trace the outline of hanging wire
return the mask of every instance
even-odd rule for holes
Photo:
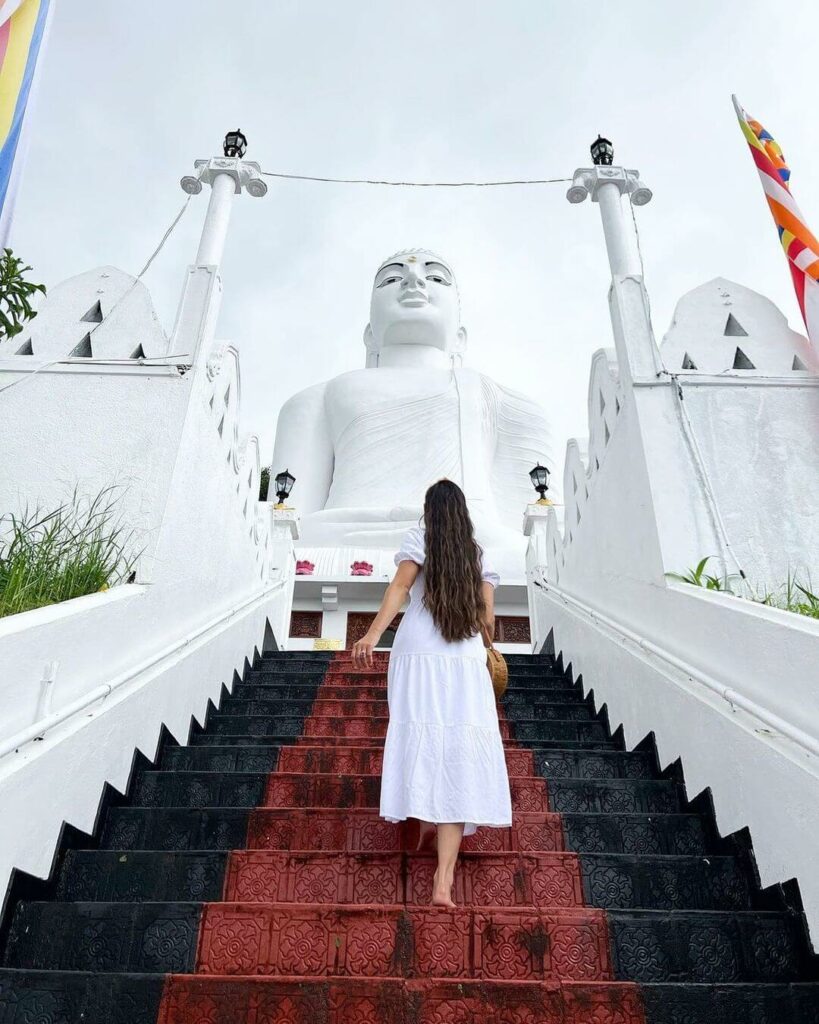
[[[571,182],[573,178],[564,178],[474,181],[409,181],[326,177],[262,171],[263,176],[282,179],[344,184],[354,184],[397,187],[432,188],[460,188],[483,187],[525,186]]]
[[[715,490],[706,466],[705,460],[697,439],[693,423],[685,406],[683,392],[683,384],[678,375],[667,368],[662,358],[662,354],[658,346],[658,356],[662,367],[658,375],[666,377],[670,380],[675,398],[675,404],[683,436],[694,466],[711,520],[714,532],[721,540],[726,553],[736,568],[739,576],[745,586],[750,590],[747,576],[731,542],[717,499]],[[645,283],[645,270],[638,224],[632,202],[628,203],[633,223],[642,278]],[[652,338],[654,334],[648,290],[644,286],[642,290],[645,297],[647,315]],[[725,557],[723,559],[727,571],[729,558]]]
[[[164,247],[173,232],[187,210],[193,196],[189,193],[184,202],[164,233],[161,239],[131,284],[116,301],[102,321],[94,325],[88,333],[89,339],[93,336],[94,332],[108,320],[117,309],[128,297],[140,281]],[[68,362],[65,356],[57,358],[42,364],[35,369],[21,376],[0,388],[0,394],[33,378],[38,373],[59,364]],[[167,355],[143,360],[139,365],[162,365],[163,361],[177,359],[177,355]],[[111,360],[118,362],[131,362],[133,361]],[[201,169],[197,178],[201,177],[203,172]]]

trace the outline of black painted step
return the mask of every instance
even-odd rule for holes
[[[681,981],[701,982],[790,981],[806,975],[808,965],[796,917],[764,912],[684,911],[612,911],[608,912],[615,976],[640,982]],[[190,972],[194,965],[201,904],[177,901],[132,903],[122,902],[21,902],[12,921],[4,966],[40,969],[142,972]]]
[[[57,887],[57,899],[64,901],[98,902],[173,901],[217,901],[222,899],[227,853],[216,851],[187,851],[73,850],[67,852]]]
[[[728,984],[718,985],[645,983],[642,988],[647,1021],[651,1024],[819,1024],[819,985],[807,983],[795,984]]]
[[[160,770],[175,771],[265,772],[269,772],[275,769],[279,755],[280,746],[261,746],[245,747],[227,746],[205,747],[190,747],[168,746],[162,753],[158,766]]]
[[[651,779],[655,777],[654,761],[649,754],[641,752],[598,750],[585,751],[560,749],[550,750],[534,749],[533,755],[536,772],[549,780],[556,780],[565,778],[598,779],[608,778],[641,779]]]
[[[748,910],[751,906],[748,884],[734,856],[658,856],[584,853],[580,858],[585,897],[588,905],[608,909],[635,908],[665,910]]]
[[[508,720],[514,723],[524,720],[548,721],[553,720],[591,721],[596,718],[596,713],[593,707],[586,703],[576,702],[560,702],[540,701],[536,703],[524,704],[510,704],[505,706],[505,713]]]
[[[640,855],[696,855],[709,853],[709,846],[702,820],[697,814],[638,814],[572,813],[562,815],[566,848],[581,853],[620,853]]]
[[[185,850],[203,851],[240,849],[245,847],[249,814],[248,808],[214,808],[204,809],[182,808],[146,808],[127,806],[110,809],[103,827],[100,845],[103,849],[180,851]]]
[[[114,903],[100,902],[20,902],[13,917],[3,966],[44,970],[157,973],[190,973],[194,968],[197,939],[202,907],[201,903],[179,902]]]
[[[764,912],[676,911],[633,911],[611,910],[608,915],[615,977],[644,983],[668,981],[709,983],[755,981],[766,982],[794,981],[809,976],[810,970],[800,919],[794,915]]]
[[[548,785],[550,808],[557,812],[580,813],[598,812],[614,814],[631,813],[675,813],[681,809],[680,795],[677,785],[671,781],[638,779],[563,779],[551,779]]]
[[[146,807],[187,807],[204,808],[221,807],[252,808],[262,803],[269,772],[245,772],[223,773],[219,771],[186,772],[182,771],[146,771],[140,774],[134,791],[132,805]]]
[[[28,970],[0,969],[0,1021],[4,1024],[155,1024],[157,1017],[164,978],[155,974],[105,974],[94,972],[55,972]]]

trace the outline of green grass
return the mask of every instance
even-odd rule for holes
[[[761,594],[752,592],[749,584],[743,584],[750,592],[748,596],[752,601],[782,610],[819,619],[819,598],[810,588],[810,579],[807,584],[800,583],[796,575],[789,575],[787,581],[775,590]],[[727,593],[741,598],[746,595],[735,593],[734,584],[741,577],[728,575],[720,577],[706,573],[705,570],[711,556],[706,556],[693,568],[681,573],[666,572],[667,577],[695,586]]]
[[[112,488],[106,488],[93,499],[81,500],[75,491],[70,501],[50,511],[26,508],[21,515],[8,514],[0,518],[0,618],[100,591],[124,581],[130,576],[137,557],[125,554],[133,535],[124,531],[117,513],[117,499]]]

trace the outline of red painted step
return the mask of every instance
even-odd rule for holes
[[[628,983],[506,982],[381,979],[315,979],[307,983],[304,978],[247,978],[241,980],[200,976],[172,976],[167,979],[158,1024],[347,1024],[536,1024],[643,1024],[644,1018],[638,988]]]
[[[289,773],[278,771],[269,776],[263,806],[272,807],[375,807],[379,805],[381,779],[379,775],[303,773]],[[513,810],[530,811],[545,811],[549,809],[546,781],[540,777],[511,777],[510,782]]]
[[[303,737],[332,736],[351,738],[375,738],[382,739],[386,736],[388,721],[388,716],[378,717],[365,716],[355,717],[331,718],[311,715],[304,720]],[[511,736],[510,724],[502,719],[499,723],[501,737],[508,740]]]
[[[418,837],[418,823],[390,824],[377,816],[386,722],[386,655],[378,655],[373,670],[358,670],[345,652],[331,662],[301,736],[280,751],[277,771],[270,773],[263,805],[250,813],[246,850],[229,854],[223,902],[204,906],[195,974],[166,979],[158,1024],[473,1024],[645,1024],[637,986],[613,982],[605,912],[584,907],[578,856],[566,852],[560,815],[549,812],[547,783],[535,775],[532,752],[517,747],[512,727],[498,711],[513,799],[513,825],[506,829],[482,828],[465,840],[455,880],[456,911],[428,907],[435,856],[413,853]]]
[[[204,905],[196,972],[211,974],[379,977],[482,978],[494,980],[611,980],[611,972],[605,915],[597,910],[464,909],[424,908],[382,905],[371,906],[217,903]]]
[[[429,854],[373,853],[288,853],[266,851],[234,851],[229,858],[224,894],[225,901],[252,903],[393,904],[428,905],[436,860]],[[474,907],[570,908],[584,905],[578,856],[572,853],[502,854],[471,853],[463,856],[456,873],[454,899],[460,905]]]
[[[277,770],[281,772],[301,772],[369,774],[381,774],[384,747],[370,746],[324,747],[292,746],[281,748]],[[534,765],[532,751],[523,749],[507,748],[505,752],[507,769],[510,776],[534,776]]]
[[[418,836],[408,824],[397,825],[381,820],[376,809],[357,809],[351,810],[325,809],[284,808],[280,809],[257,809],[251,812],[248,828],[247,849],[358,852],[398,852],[413,849]],[[553,813],[515,813],[511,829],[483,828],[464,840],[463,851],[508,852],[555,852],[564,850],[564,839],[560,815]]]

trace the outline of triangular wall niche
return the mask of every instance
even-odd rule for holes
[[[144,352],[143,347],[140,343],[131,355],[130,358],[133,359],[142,359],[146,358]]]
[[[792,371],[807,371],[807,367],[801,360],[798,355],[794,355],[792,367]]]
[[[733,314],[729,314],[725,326],[723,336],[738,337],[748,337],[747,333],[734,316]]]
[[[71,357],[93,358],[90,333],[85,335],[83,339],[77,344],[70,354]]]
[[[685,353],[682,363],[682,369],[687,370],[694,370],[698,369],[696,365],[688,354],[689,353]]]
[[[99,299],[81,318],[81,322],[96,323],[101,323],[103,319],[103,315]]]
[[[15,354],[22,355],[33,355],[33,349],[32,344],[30,339],[27,339],[20,347]]]
[[[757,369],[744,352],[739,347],[736,349],[732,369],[750,370]]]

